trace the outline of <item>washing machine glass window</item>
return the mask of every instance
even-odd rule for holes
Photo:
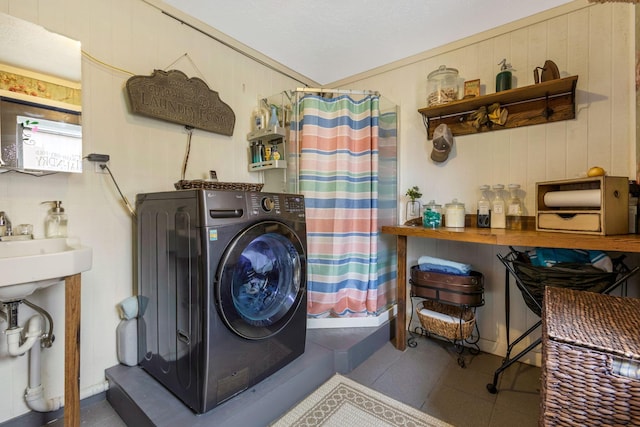
[[[305,256],[302,246],[296,234],[284,224],[269,221],[254,225],[248,230],[241,234],[227,250],[227,256],[223,258],[217,292],[218,304],[222,317],[230,328],[242,337],[250,339],[260,339],[269,337],[281,330],[288,322],[298,307],[304,296],[306,281],[301,258]]]

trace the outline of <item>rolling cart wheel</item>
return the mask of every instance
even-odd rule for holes
[[[466,364],[465,360],[461,357],[459,357],[457,361],[458,365],[462,368],[466,368]]]
[[[492,394],[496,394],[497,393],[497,389],[495,384],[490,383],[486,385],[487,390]]]
[[[411,348],[415,348],[418,345],[414,337],[411,337],[407,339],[407,346]]]

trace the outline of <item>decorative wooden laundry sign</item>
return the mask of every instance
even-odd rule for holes
[[[218,93],[210,89],[204,81],[198,78],[189,78],[182,72],[178,70],[163,71],[155,69],[151,76],[133,76],[127,80],[126,87],[132,113],[155,118],[224,135],[232,136],[235,123],[235,115],[233,111],[227,104],[220,100]]]

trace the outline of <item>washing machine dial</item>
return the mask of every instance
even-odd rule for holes
[[[275,206],[275,201],[270,197],[266,197],[262,199],[262,207],[264,211],[269,212],[273,210]]]

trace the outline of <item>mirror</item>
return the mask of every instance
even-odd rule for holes
[[[17,171],[39,175],[56,172],[82,173],[81,98],[81,46],[79,42],[52,32],[40,26],[0,12],[0,111],[0,172]]]

